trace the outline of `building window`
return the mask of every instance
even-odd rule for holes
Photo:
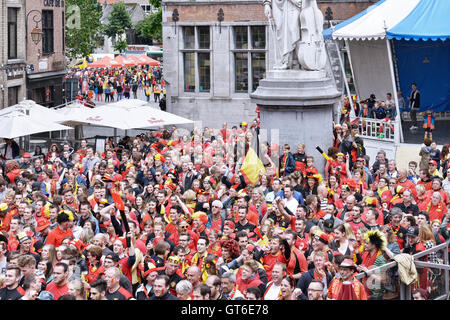
[[[8,31],[7,29],[8,35],[8,59],[16,59],[17,57],[17,20],[18,10],[15,8],[8,8]]]
[[[256,90],[259,84],[259,82],[265,75],[266,66],[265,53],[259,52],[254,52],[256,53],[251,53],[252,71],[252,92]]]
[[[195,53],[193,52],[185,52],[184,55],[184,79],[185,87],[184,91],[187,92],[194,92],[195,90]]]
[[[199,84],[199,91],[202,92],[209,92],[210,90],[210,53],[198,53]]]
[[[42,41],[42,50],[43,54],[50,54],[54,53],[54,21],[53,10],[43,10],[42,13],[42,30],[43,34]]]
[[[235,42],[235,48],[238,49],[247,49],[248,47],[248,28],[245,26],[238,26],[234,28],[235,33],[234,31],[235,38],[234,36]]]
[[[210,92],[211,86],[211,56],[210,51],[211,43],[210,26],[200,26],[196,27],[192,26],[185,26],[183,29],[183,42],[184,46],[183,50],[184,76],[184,92],[195,92],[197,87],[199,92]]]
[[[266,47],[266,42],[265,44],[266,39],[265,34],[265,26],[251,26],[250,28],[251,32],[250,33],[252,41],[252,48],[255,49],[265,49]]]
[[[238,92],[248,92],[248,53],[238,52],[240,53],[235,53],[235,91]]]
[[[8,106],[11,106],[19,103],[19,91],[20,87],[18,86],[14,86],[16,87],[9,87],[8,90]]]
[[[146,14],[150,14],[152,11],[152,6],[150,5],[142,5],[141,3],[141,7]]]
[[[265,76],[266,64],[266,26],[236,26],[233,28],[234,38],[234,51],[235,92],[240,93],[249,93],[255,91],[259,84],[259,81]]]
[[[207,26],[201,26],[203,27],[198,27],[198,33],[199,45],[199,49],[210,49],[210,28]]]
[[[184,27],[184,48],[187,49],[195,49],[195,28],[193,27]]]

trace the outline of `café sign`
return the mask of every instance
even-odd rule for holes
[[[64,0],[43,0],[43,5],[46,7],[64,7]]]

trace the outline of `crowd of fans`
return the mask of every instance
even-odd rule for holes
[[[257,118],[252,124],[242,123],[229,129],[226,122],[220,130],[205,128],[186,132],[176,127],[123,138],[117,143],[109,138],[103,152],[97,152],[83,139],[77,146],[52,144],[47,153],[37,150],[34,155],[18,151],[11,140],[6,145],[0,180],[0,299],[155,300],[259,300],[366,300],[399,299],[399,287],[386,270],[382,272],[372,271],[402,254],[412,255],[446,241],[449,237],[449,178],[448,151],[442,150],[438,160],[431,146],[427,146],[420,164],[410,161],[408,168],[398,168],[394,159],[388,160],[382,149],[372,161],[365,153],[362,141],[358,135],[358,126],[345,122],[334,127],[334,141],[327,153],[305,154],[306,146],[301,142],[292,153],[289,145],[262,143],[257,149],[264,167],[254,185],[240,168],[248,149],[253,148],[259,125]],[[438,275],[429,268],[418,268],[418,279],[413,282],[413,299],[428,299]],[[443,263],[443,253],[432,252],[421,259],[436,263]],[[313,161],[318,156],[328,158],[324,168],[316,168]],[[354,276],[360,273],[365,274],[361,280]]]
[[[162,73],[161,67],[141,66],[136,67],[104,68],[89,68],[82,70],[74,68],[69,71],[66,76],[67,79],[77,79],[79,91],[76,98],[85,101],[86,106],[94,107],[96,102],[112,102],[132,98],[137,99],[140,91],[145,95],[147,102],[153,101],[160,104],[166,94],[166,85]],[[165,104],[161,109],[165,112]]]

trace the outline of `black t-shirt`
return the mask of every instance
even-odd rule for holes
[[[180,281],[184,279],[184,278],[179,272],[181,271],[178,271],[173,274],[169,276],[169,286],[170,284],[169,290],[171,294],[176,295],[176,286],[178,283]],[[165,270],[160,270],[158,273],[158,274],[163,275],[167,275],[165,272]]]
[[[122,287],[121,286],[118,290],[113,293],[110,293],[107,289],[106,294],[107,301],[108,300],[128,300],[132,298],[134,298],[133,297],[130,292],[125,289]]]
[[[243,225],[239,222],[236,223],[235,227],[235,231],[238,232],[243,230],[247,230],[249,232],[254,232],[254,230],[256,227],[256,226],[247,221],[248,222],[244,225]]]
[[[393,206],[401,209],[403,213],[408,214],[412,214],[413,216],[417,216],[419,212],[419,209],[417,205],[413,204],[410,204],[407,208],[403,202],[402,203],[398,203]]]
[[[5,287],[2,287],[0,290],[0,300],[19,300],[24,294],[25,293],[22,287],[18,286],[14,289],[10,290]]]
[[[169,292],[168,291],[165,295],[158,297],[154,295],[148,298],[150,299],[147,300],[180,300],[175,296],[173,295]]]
[[[284,228],[288,228],[289,226],[289,221],[288,221],[282,216],[277,217],[276,214],[272,212],[268,215],[268,219],[270,219],[274,222],[274,226],[278,226]]]

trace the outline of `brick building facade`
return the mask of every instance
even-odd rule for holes
[[[46,106],[56,106],[63,103],[65,67],[65,49],[64,45],[65,11],[65,0],[25,0],[27,14],[29,13],[27,34],[26,41],[27,50],[26,59],[28,67],[27,82],[27,98],[33,100],[37,103]],[[36,15],[35,21],[39,21],[38,26],[42,31],[42,40],[37,44],[32,41],[30,34],[35,25],[33,19]]]
[[[255,90],[260,79],[264,78],[265,71],[274,65],[273,46],[273,39],[265,16],[262,1],[254,0],[163,0],[163,25],[164,77],[167,83],[167,110],[194,120],[202,119],[205,126],[220,128],[223,121],[235,124],[244,121],[251,122],[255,115],[256,106],[250,102],[249,94]],[[317,0],[318,6],[327,18],[335,22],[344,20],[367,8],[374,0],[333,0],[323,1]]]
[[[16,104],[24,99],[26,95],[26,80],[25,73],[26,49],[24,40],[25,36],[25,7],[24,0],[0,0],[0,108],[4,108]]]

